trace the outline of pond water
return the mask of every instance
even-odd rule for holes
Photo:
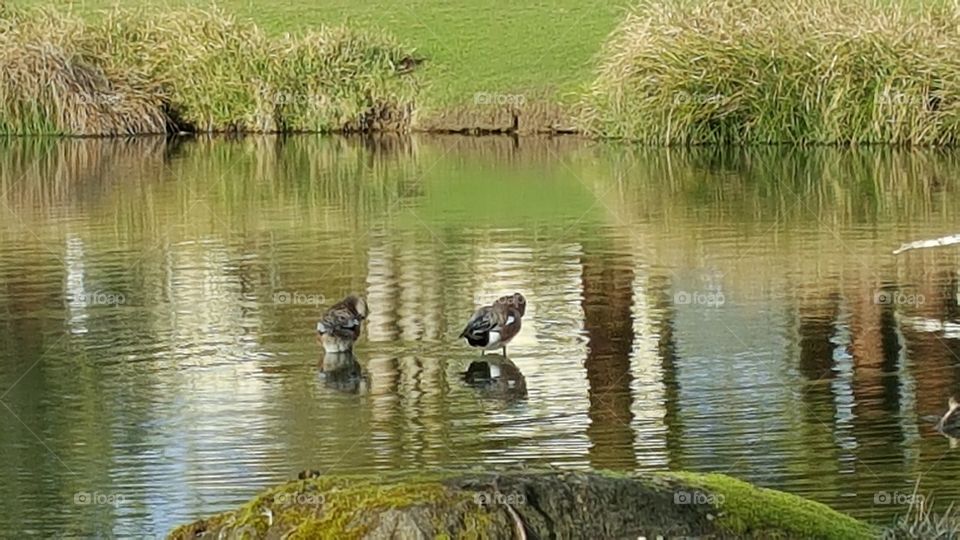
[[[25,536],[146,537],[165,534],[175,525],[239,505],[263,488],[309,469],[335,473],[508,468],[519,464],[640,471],[675,469],[719,472],[808,497],[881,524],[904,511],[916,483],[943,507],[959,494],[960,455],[927,417],[943,413],[949,396],[960,389],[960,251],[952,247],[890,254],[903,242],[958,233],[959,154],[880,149],[644,149],[563,139],[435,137],[361,139],[305,136],[288,138],[87,140],[11,139],[0,141],[0,474],[5,491],[0,529]],[[523,330],[507,351],[519,383],[510,388],[476,388],[462,376],[479,354],[455,338],[474,307],[518,290],[529,300]],[[366,295],[372,312],[354,357],[363,376],[345,380],[317,347],[313,329],[322,310],[352,290]]]

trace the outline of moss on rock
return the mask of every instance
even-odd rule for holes
[[[718,511],[717,523],[724,532],[735,535],[762,538],[795,538],[856,539],[876,537],[878,531],[868,524],[836,511],[823,504],[775,490],[761,488],[722,474],[681,473],[666,473],[664,476],[676,479],[679,483],[711,495]]]
[[[296,480],[268,490],[240,508],[180,527],[170,534],[171,539],[214,538],[459,538],[566,537],[618,538],[694,536],[771,538],[815,537],[822,538],[869,538],[877,533],[871,526],[816,503],[788,494],[758,487],[718,474],[667,473],[631,476],[603,473],[518,471],[500,474],[427,475],[390,479],[368,476],[325,476]]]

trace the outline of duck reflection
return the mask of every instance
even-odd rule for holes
[[[344,352],[326,352],[319,362],[319,367],[325,386],[346,393],[366,393],[368,389],[368,379],[352,350]]]
[[[936,427],[939,432],[948,438],[951,449],[958,447],[958,439],[960,439],[960,405],[955,397],[950,397],[948,403],[948,410],[938,422]]]
[[[508,358],[499,354],[486,354],[478,360],[471,362],[467,370],[463,375],[464,381],[470,386],[489,396],[510,400],[522,399],[527,396],[525,377],[515,363]]]

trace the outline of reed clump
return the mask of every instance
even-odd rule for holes
[[[403,130],[409,128],[418,89],[416,78],[401,68],[414,54],[383,34],[321,27],[301,35],[268,36],[252,22],[239,21],[217,9],[116,9],[85,19],[47,9],[20,9],[0,6],[0,134],[120,135],[177,131],[210,132],[258,132]]]
[[[629,139],[655,145],[728,144],[843,144],[886,143],[920,145],[953,145],[960,137],[960,3],[906,4],[894,0],[701,0],[642,0],[626,17],[602,50],[597,76],[582,100],[582,129],[597,136]]]

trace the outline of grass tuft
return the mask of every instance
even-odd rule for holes
[[[916,487],[906,513],[896,518],[891,526],[883,532],[882,540],[941,540],[954,539],[960,537],[960,519],[954,514],[952,505],[940,514],[935,514],[933,510],[933,500],[917,494]]]
[[[238,21],[219,10],[183,9],[179,10],[117,9],[102,12],[98,18],[83,19],[48,9],[18,9],[0,6],[0,134],[122,135],[182,130],[200,132],[255,132],[404,130],[409,127],[418,88],[415,78],[399,68],[414,54],[382,34],[323,27],[300,35],[268,36],[252,22]]]
[[[601,55],[597,75],[583,101],[582,126],[593,135],[634,140],[655,145],[730,144],[846,144],[887,143],[917,145],[953,145],[960,139],[960,23],[960,3],[917,5],[875,0],[806,0],[800,4],[787,0],[641,0],[611,36]]]

